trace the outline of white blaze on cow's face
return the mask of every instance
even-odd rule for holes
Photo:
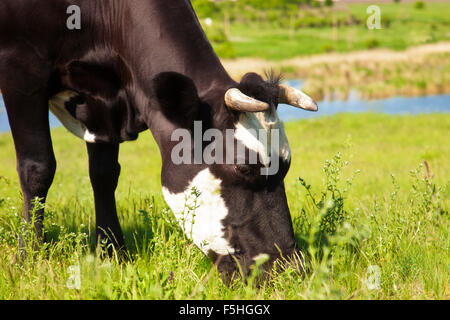
[[[278,117],[275,107],[272,106],[268,111],[255,113],[241,113],[239,120],[236,125],[235,138],[238,140],[250,150],[254,151],[259,155],[262,163],[267,167],[270,163],[272,144],[273,144],[271,130],[278,130],[279,136],[278,146],[279,148],[278,153],[283,161],[289,162],[291,158],[291,152],[283,124]],[[262,131],[267,135],[267,143],[263,143],[260,136],[258,140],[258,134]]]
[[[190,183],[184,192],[176,194],[170,192],[167,188],[163,187],[163,193],[166,201],[171,208],[186,235],[207,255],[212,251],[221,255],[229,255],[234,253],[234,249],[229,244],[225,236],[222,220],[226,218],[228,214],[228,210],[221,195],[221,180],[216,178],[208,168],[199,172],[195,178]],[[197,190],[200,194],[196,197],[192,190]]]

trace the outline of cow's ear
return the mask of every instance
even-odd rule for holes
[[[184,128],[191,129],[195,120],[199,118],[200,107],[201,103],[194,82],[189,78],[181,74],[173,72],[165,72],[159,74],[154,78],[153,83],[156,97],[161,108],[161,110],[168,120]]]
[[[92,96],[97,96],[104,97],[109,99],[115,97],[121,86],[122,85],[121,78],[115,71],[113,67],[107,64],[101,65],[93,63],[78,61],[76,61],[69,64],[63,76],[67,76],[71,87],[73,90]]]

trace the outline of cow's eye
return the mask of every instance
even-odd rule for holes
[[[252,166],[248,165],[236,165],[235,168],[239,173],[245,176],[249,177],[254,176],[255,172],[254,168]]]

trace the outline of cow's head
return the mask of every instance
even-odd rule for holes
[[[286,258],[294,252],[295,239],[283,181],[291,164],[291,153],[283,125],[276,114],[279,102],[312,111],[317,111],[317,105],[313,100],[298,90],[279,84],[278,79],[263,80],[259,75],[252,73],[245,75],[242,80],[231,87],[212,83],[210,89],[200,97],[192,80],[176,73],[162,73],[154,81],[155,98],[160,107],[158,112],[153,115],[153,120],[164,124],[163,134],[154,132],[160,146],[163,160],[162,179],[164,197],[187,235],[203,252],[214,260],[222,273],[229,274],[237,270],[238,262],[245,274],[260,255],[266,254],[270,257],[268,266],[282,255]]]

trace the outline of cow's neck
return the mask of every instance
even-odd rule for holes
[[[131,7],[131,15],[135,17],[132,24],[126,27],[131,30],[127,34],[127,45],[133,66],[137,73],[141,85],[145,88],[150,84],[155,75],[161,72],[171,71],[180,73],[192,79],[196,86],[200,96],[204,95],[213,87],[229,84],[231,80],[211,46],[199,22],[188,1],[184,0],[171,1],[169,5],[166,1],[159,0],[146,2],[145,6],[139,8]]]
[[[235,84],[224,68],[207,38],[189,2],[185,0],[174,0],[169,3],[164,0],[147,1],[141,8],[131,7],[130,12],[133,22],[126,27],[128,36],[126,41],[127,55],[139,86],[143,91],[143,95],[147,97],[153,92],[152,81],[160,72],[176,72],[184,75],[193,80],[199,95],[203,102],[219,101],[215,98],[220,94],[224,95],[226,90]],[[155,109],[149,115],[150,119],[147,123],[155,138],[162,149],[167,148],[167,134],[161,132],[163,118]],[[164,123],[163,131],[170,132],[176,128],[169,123]],[[218,107],[211,103],[212,108]],[[214,110],[215,114],[219,110]]]

